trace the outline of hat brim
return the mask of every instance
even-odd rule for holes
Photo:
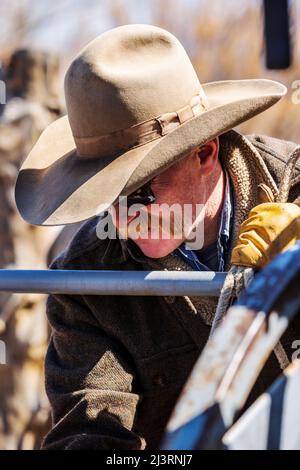
[[[258,79],[254,80],[220,81],[203,84],[202,86],[210,105],[209,110],[181,125],[170,133],[155,140],[126,152],[114,159],[79,159],[76,153],[76,148],[67,116],[60,118],[46,128],[21,167],[16,183],[15,196],[18,209],[24,219],[33,225],[62,225],[80,222],[99,214],[105,210],[122,194],[127,195],[187,154],[195,147],[202,145],[270,107],[286,94],[285,85],[269,80]]]

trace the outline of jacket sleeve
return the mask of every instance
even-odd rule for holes
[[[81,297],[57,295],[48,297],[47,311],[52,330],[52,335],[45,362],[46,389],[52,410],[53,427],[44,440],[43,449],[144,449],[145,440],[134,432],[133,428],[137,405],[141,397],[132,391],[135,374],[130,356],[124,346],[103,331],[93,313],[89,310]]]

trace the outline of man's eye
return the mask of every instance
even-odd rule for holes
[[[142,187],[143,188],[140,188],[133,193],[132,193],[131,197],[140,196],[144,194],[146,195],[147,193],[146,188]]]

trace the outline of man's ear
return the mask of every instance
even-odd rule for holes
[[[219,138],[217,137],[204,145],[200,147],[198,151],[198,155],[200,162],[201,174],[205,176],[209,175],[214,169],[218,159],[219,149]]]

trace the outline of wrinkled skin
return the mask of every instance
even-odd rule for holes
[[[170,206],[177,203],[181,208],[186,204],[192,204],[193,222],[196,218],[196,204],[201,204],[205,207],[204,224],[204,247],[214,241],[217,237],[224,191],[224,175],[218,158],[219,140],[215,139],[198,149],[197,149],[154,178],[151,184],[151,188],[155,198],[155,203],[147,205],[145,209],[150,214],[154,213],[154,205],[166,204]],[[172,219],[171,222],[170,236],[164,238],[161,232],[158,238],[151,238],[151,228],[150,219],[148,219],[148,231],[141,226],[141,236],[135,237],[134,241],[147,257],[159,258],[167,255],[180,246],[185,239],[184,231],[182,226],[178,227]],[[135,223],[135,215],[127,218],[128,236],[132,238],[130,229]],[[118,210],[114,221],[116,228],[121,228]],[[162,226],[162,215],[160,214],[159,225]]]

